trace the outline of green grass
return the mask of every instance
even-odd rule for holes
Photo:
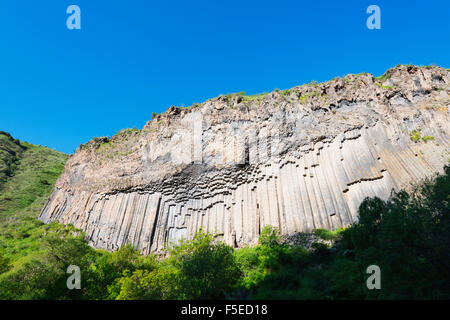
[[[108,137],[96,137],[87,143],[80,146],[83,149],[89,151],[87,152],[94,151],[98,155],[102,155],[107,158],[111,159],[117,156],[125,156],[130,154],[135,150],[131,147],[139,136],[141,134],[142,130],[135,128],[129,128],[123,129],[116,133],[111,139]],[[157,120],[158,125],[161,121]]]
[[[243,102],[258,102],[263,100],[263,99],[268,93],[266,92],[258,94],[250,95],[245,95],[247,94],[243,91],[235,93],[222,95],[222,96],[226,97],[229,101],[236,97],[240,97],[241,98]]]
[[[192,104],[189,108],[191,109],[198,108],[202,106],[202,103],[196,103]]]
[[[389,79],[390,79],[391,75],[390,76],[389,72],[387,72],[382,75],[375,78],[377,80],[381,82],[383,82]]]
[[[13,263],[19,263],[20,259],[31,254],[41,246],[39,240],[49,227],[37,220],[37,216],[54,187],[56,181],[63,169],[68,156],[64,154],[45,147],[30,144],[22,142],[23,151],[21,154],[21,159],[17,161],[16,168],[13,175],[6,180],[0,194],[0,248]]]
[[[242,96],[242,100],[248,102],[258,102],[263,100],[264,98],[268,93],[264,92],[264,93],[252,95],[247,96],[247,95]]]
[[[303,104],[307,102],[310,97],[316,97],[320,96],[320,93],[315,91],[315,92],[308,93],[299,97],[299,102]]]
[[[422,136],[422,141],[426,142],[425,143],[429,141],[434,140],[434,136],[424,136],[423,138]]]
[[[141,130],[136,128],[137,127],[132,127],[134,128],[129,128],[123,129],[116,133],[113,137],[114,140],[114,137],[127,137],[128,135],[135,134],[135,133],[138,134],[142,131]]]
[[[324,240],[335,240],[339,239],[339,235],[344,231],[344,229],[340,229],[333,231],[332,231],[325,229],[317,229],[313,231],[314,235],[315,235]]]
[[[394,85],[390,86],[384,85],[380,83],[377,83],[375,84],[385,90],[388,90],[396,88],[396,86]]]
[[[289,96],[292,92],[292,90],[290,89],[285,90],[281,91],[281,94],[284,96]]]
[[[0,190],[9,177],[12,176],[16,168],[17,164],[21,157],[24,150],[19,141],[14,139],[10,134],[2,131],[0,131]]]

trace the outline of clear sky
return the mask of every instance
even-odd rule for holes
[[[72,153],[78,146],[96,136],[111,136],[121,129],[131,127],[142,128],[153,112],[164,112],[170,105],[187,106],[222,94],[244,91],[249,94],[271,91],[276,88],[285,89],[315,80],[323,81],[350,73],[369,72],[377,76],[399,63],[425,65],[436,64],[450,69],[450,0],[407,1],[355,0],[338,1],[264,0],[253,1],[239,0],[174,1],[130,0],[0,0],[0,130],[7,131],[18,139]],[[381,30],[370,30],[366,27],[367,7],[376,3],[381,9]],[[75,4],[81,8],[81,30],[67,30],[67,6]]]

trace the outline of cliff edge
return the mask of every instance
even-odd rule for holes
[[[377,78],[369,74],[350,75],[323,83],[312,83],[287,90],[252,96],[241,94],[224,95],[187,108],[170,107],[165,114],[155,116],[142,130],[132,129],[123,130],[111,138],[97,138],[79,147],[69,159],[53,193],[38,217],[45,222],[56,220],[73,225],[85,231],[91,246],[114,251],[126,243],[132,243],[145,254],[163,249],[166,243],[189,237],[199,228],[219,234],[225,242],[236,247],[254,243],[264,225],[276,225],[284,235],[321,228],[334,229],[348,225],[357,219],[357,207],[366,196],[389,197],[392,190],[398,190],[443,170],[450,158],[449,145],[450,70],[438,67],[422,67],[399,65]]]

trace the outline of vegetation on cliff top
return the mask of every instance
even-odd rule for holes
[[[329,111],[333,114],[337,114],[334,102],[328,100],[330,95],[325,90],[328,85],[336,81],[343,80],[351,90],[357,90],[362,85],[367,86],[367,81],[363,79],[363,76],[371,77],[371,73],[362,72],[357,74],[348,74],[342,77],[336,77],[328,81],[322,82],[313,81],[284,90],[274,89],[272,93],[278,94],[281,100],[274,100],[274,106],[278,106],[281,101],[292,103],[298,102],[304,105],[309,105],[314,110],[324,110]],[[94,151],[104,159],[127,156],[134,152],[132,145],[128,140],[135,140],[141,133],[146,131],[146,126],[144,129],[130,128],[122,130],[112,137],[96,137],[84,144],[80,144],[80,148],[89,151]],[[254,103],[259,104],[272,95],[267,92],[257,94],[248,95],[243,90],[242,92],[222,94],[214,98],[209,99],[201,103],[194,103],[189,106],[170,106],[165,112],[160,114],[152,111],[151,118],[151,126],[148,130],[152,132],[157,132],[165,116],[178,115],[183,111],[197,109],[210,102],[219,100],[228,104],[231,108],[236,109],[236,105],[240,103],[249,106]],[[374,84],[384,90],[389,91],[398,87],[390,80],[393,74],[400,69],[405,69],[409,72],[414,69],[432,69],[449,70],[433,65],[424,66],[406,65],[399,64],[392,68],[388,69],[384,74],[374,78]],[[425,136],[416,140],[415,136],[410,138],[416,142],[420,140],[426,142],[435,139],[431,136]],[[427,105],[426,109],[441,108],[445,113],[448,108],[437,105]],[[348,120],[348,116],[341,114],[343,120]],[[438,90],[444,90],[440,88]]]
[[[190,106],[182,107],[184,109],[192,109],[200,107],[210,100],[224,99],[227,101],[231,101],[239,96],[241,102],[260,102],[270,93],[266,92],[256,94],[248,95],[243,90],[242,92],[222,94],[215,98],[210,99],[202,103],[194,103]],[[274,92],[278,92],[284,97],[285,97],[297,91],[301,88],[308,88],[314,91],[313,92],[305,95],[301,95],[298,97],[301,103],[305,103],[309,96],[321,96],[320,92],[315,94],[314,90],[316,90],[322,85],[340,78],[342,77],[335,77],[329,81],[321,82],[320,83],[314,80],[309,83],[307,83],[288,89],[282,90],[278,89],[274,89]],[[396,85],[385,85],[383,83],[389,80],[396,69],[404,67],[429,69],[438,68],[449,70],[449,69],[442,68],[434,64],[422,66],[417,66],[410,64],[399,64],[392,68],[388,69],[384,74],[374,78],[376,85],[385,90],[396,88]],[[352,80],[359,80],[358,76],[371,75],[366,72],[362,72],[357,74],[347,74],[341,78],[346,82],[351,82]],[[154,119],[158,118],[161,114],[153,112],[151,118]],[[169,107],[166,112],[170,110]]]

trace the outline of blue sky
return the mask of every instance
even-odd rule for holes
[[[142,128],[153,112],[164,112],[170,105],[187,106],[222,94],[243,91],[249,94],[288,88],[315,80],[324,81],[350,73],[368,72],[378,75],[399,63],[426,65],[433,63],[450,68],[450,0],[407,1],[350,0],[344,1],[304,1],[296,0],[260,1],[230,0],[186,1],[38,0],[1,0],[0,5],[0,130],[8,131],[16,138],[71,153],[81,144],[96,136],[111,136],[122,128],[135,127]],[[74,3],[81,8],[82,30],[68,30],[66,26],[66,8]],[[381,7],[381,30],[368,30],[366,9],[371,3]]]

